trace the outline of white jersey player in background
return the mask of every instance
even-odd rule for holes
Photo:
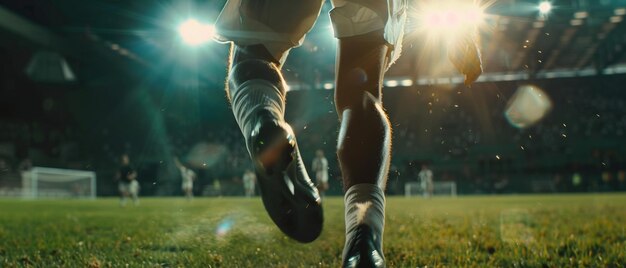
[[[321,196],[324,196],[324,192],[328,190],[329,186],[328,179],[328,162],[324,155],[324,153],[321,149],[316,151],[316,156],[313,160],[312,165],[312,171],[315,175],[316,185],[319,192]]]
[[[120,193],[120,206],[124,207],[126,204],[126,198],[131,197],[134,205],[138,205],[139,203],[138,195],[139,191],[139,184],[137,180],[137,173],[133,166],[130,163],[130,159],[128,154],[122,154],[120,158],[121,164],[116,174],[116,181],[118,181],[118,189]]]
[[[432,196],[434,189],[433,176],[433,172],[429,169],[427,164],[422,164],[422,167],[419,173],[418,172],[418,177],[423,194],[424,198],[429,198]]]
[[[182,178],[181,188],[187,199],[187,200],[191,200],[193,197],[193,181],[197,178],[196,173],[192,170],[183,165],[178,159],[179,158],[174,158],[175,163],[179,170]]]
[[[255,174],[252,170],[248,169],[247,168],[243,176],[243,183],[245,194],[246,197],[250,197],[255,195],[255,186],[257,178]]]

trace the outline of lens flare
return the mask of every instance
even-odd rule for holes
[[[524,85],[519,87],[509,101],[505,110],[504,114],[509,123],[516,128],[526,128],[531,126],[540,121],[550,110],[552,106],[552,102],[546,93],[538,87],[531,85]]]
[[[550,12],[552,8],[552,6],[550,2],[544,1],[539,4],[538,8],[541,14],[546,14]]]
[[[197,46],[205,43],[213,39],[215,35],[216,31],[214,26],[210,24],[205,24],[200,22],[195,19],[189,19],[184,22],[178,27],[178,31],[180,36],[185,43],[192,46]]]
[[[226,218],[222,220],[218,225],[215,232],[217,237],[219,238],[223,237],[229,233],[232,228],[234,224],[234,221],[230,218]]]
[[[479,60],[481,47],[480,40],[480,32],[489,31],[488,16],[484,11],[496,1],[493,0],[425,0],[416,2],[409,14],[409,25],[406,39],[410,42],[417,43],[416,47],[420,49],[419,62],[427,62],[431,67],[423,74],[435,77],[448,77],[460,73],[466,75],[479,72],[469,72],[468,70],[477,70],[481,68]],[[474,79],[476,75],[470,75],[468,81]]]
[[[474,31],[484,23],[485,18],[484,11],[484,7],[473,1],[466,1],[456,0],[454,1],[427,1],[422,3],[412,15],[413,18],[417,20],[418,24],[417,30],[423,32],[430,37],[436,37],[448,40],[452,40],[469,32]]]

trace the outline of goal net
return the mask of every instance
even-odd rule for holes
[[[95,172],[89,171],[64,169],[40,167],[35,167],[30,170],[22,173],[22,197],[33,199],[40,198],[96,198],[96,177]]]
[[[457,193],[457,188],[455,182],[433,182],[433,191],[432,196],[445,196],[456,197]],[[427,196],[420,182],[409,182],[405,184],[405,197],[418,196]]]

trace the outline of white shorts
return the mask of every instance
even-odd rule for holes
[[[322,183],[328,183],[328,173],[324,171],[320,172],[316,172],[316,182],[321,184]]]
[[[244,189],[247,190],[254,190],[255,186],[256,185],[252,182],[245,182],[244,180]]]
[[[193,182],[183,182],[181,186],[182,190],[189,190],[193,189]]]
[[[118,185],[118,190],[121,192],[125,193],[129,192],[129,187],[130,183],[119,182]]]
[[[244,45],[263,44],[274,57],[284,63],[288,50],[301,45],[307,32],[311,29],[320,13],[324,0],[228,0],[217,20],[216,25],[219,41],[231,41],[238,45]],[[392,50],[390,64],[394,62],[400,55],[402,41],[406,19],[407,0],[332,0],[333,8],[330,12],[330,16],[333,23],[335,37],[339,38],[359,35],[382,29],[384,29],[384,37],[391,46]]]
[[[137,195],[139,191],[139,184],[136,180],[132,180],[134,181],[131,181],[129,187],[129,191],[131,194],[132,195]]]
[[[118,183],[118,190],[123,193],[128,193],[134,195],[135,195],[138,193],[139,189],[139,184],[136,180],[130,181],[132,182],[126,183],[122,182]]]

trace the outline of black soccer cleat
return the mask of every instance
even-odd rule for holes
[[[263,203],[270,217],[283,233],[295,240],[304,243],[312,242],[320,235],[323,224],[323,214],[320,197],[318,191],[310,179],[307,173],[299,152],[293,131],[287,123],[275,120],[268,116],[260,116],[258,122],[253,129],[249,141],[249,150],[254,161]]]
[[[369,226],[363,224],[356,227],[354,235],[351,241],[345,246],[347,247],[344,251],[346,255],[343,258],[342,268],[382,268],[386,267],[382,251],[378,246],[378,239]]]

